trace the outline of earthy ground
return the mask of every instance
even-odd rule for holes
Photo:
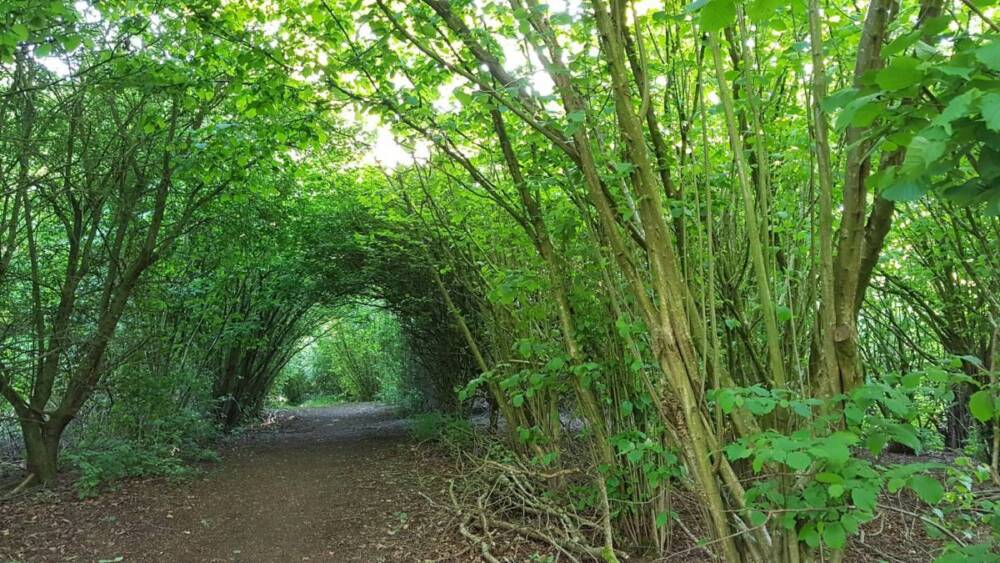
[[[406,423],[384,405],[367,403],[285,412],[264,428],[252,431],[225,449],[224,462],[207,468],[205,473],[188,482],[172,483],[161,480],[133,480],[93,500],[77,501],[67,486],[0,505],[0,561],[66,561],[263,562],[320,561],[343,562],[419,561],[469,561],[466,546],[453,534],[453,524],[432,509],[421,493],[440,494],[443,465],[408,443]]]
[[[365,403],[284,412],[223,446],[223,463],[208,465],[195,477],[181,482],[153,479],[125,481],[94,499],[78,500],[68,477],[52,490],[28,493],[0,504],[0,562],[261,562],[470,562],[482,559],[458,533],[458,520],[446,504],[446,476],[451,465],[430,448],[417,446],[409,439],[407,423],[385,405]],[[937,544],[928,539],[919,520],[901,514],[920,510],[900,494],[884,500],[884,504],[902,507],[903,512],[883,511],[852,544],[846,559],[853,562],[922,562],[932,560]],[[503,562],[526,561],[540,546],[506,537],[498,538],[493,553]],[[691,562],[711,559],[679,534],[672,552],[659,559],[632,558],[633,562],[648,561]],[[699,521],[695,502],[681,518],[691,524]]]

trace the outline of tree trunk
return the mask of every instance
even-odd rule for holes
[[[964,447],[969,437],[970,429],[977,425],[968,408],[969,399],[972,394],[972,387],[965,383],[959,383],[952,386],[955,397],[945,414],[946,418],[946,423],[944,431],[944,447],[958,449]],[[980,368],[970,362],[962,361],[962,372],[973,378],[977,376]]]
[[[968,440],[969,429],[975,424],[968,412],[968,401],[971,394],[970,388],[967,384],[961,383],[954,386],[955,399],[946,412],[946,427],[943,434],[945,447],[955,449],[963,448]]]
[[[33,421],[23,421],[21,424],[26,455],[27,472],[34,475],[37,483],[43,485],[54,480],[58,470],[58,451],[63,425],[55,424],[51,421],[44,423]]]

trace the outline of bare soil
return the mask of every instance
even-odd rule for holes
[[[408,442],[406,422],[385,405],[365,403],[281,412],[271,422],[236,439],[225,450],[223,463],[210,466],[198,477],[178,484],[158,479],[128,481],[95,499],[77,500],[68,484],[0,505],[0,561],[46,562],[51,561],[277,562],[304,561],[357,562],[422,561],[469,561],[466,547],[420,493],[440,494],[445,462],[429,457]]]
[[[409,441],[407,423],[384,404],[365,403],[278,412],[273,418],[224,444],[222,464],[208,465],[194,478],[175,483],[164,479],[125,480],[95,499],[78,500],[68,475],[53,488],[0,503],[0,562],[297,562],[468,562],[481,560],[479,552],[459,535],[456,515],[447,506],[446,480],[454,468],[452,461]],[[846,560],[854,562],[922,562],[932,560],[939,544],[928,538],[916,514],[916,500],[898,495],[882,500],[902,511],[882,511],[876,520],[864,526],[865,534],[851,543]],[[547,550],[528,539],[497,538],[492,554],[503,562],[528,561],[531,553]],[[677,543],[671,553],[651,561],[710,561],[711,557],[678,534]],[[676,507],[688,524],[698,524],[697,500]],[[631,561],[650,561],[638,556]]]

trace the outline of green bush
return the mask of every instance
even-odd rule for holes
[[[84,498],[96,496],[102,484],[124,478],[154,476],[179,477],[189,474],[192,470],[178,454],[177,450],[172,450],[161,444],[155,447],[149,445],[116,438],[106,438],[90,442],[81,443],[75,448],[67,452],[65,458],[79,473],[75,486],[80,497]],[[202,453],[201,457],[210,457]]]
[[[329,310],[330,321],[317,329],[320,334],[286,365],[271,397],[279,404],[283,403],[295,406],[309,403],[312,396],[327,398],[320,401],[327,405],[331,396],[340,401],[379,401],[401,406],[410,412],[422,404],[421,393],[414,383],[412,362],[401,325],[394,314],[375,304],[351,304]]]
[[[305,401],[302,406],[311,408],[332,406],[345,402],[343,396],[339,395],[331,395],[323,394],[314,396]]]
[[[449,445],[460,445],[468,443],[472,439],[473,433],[470,423],[465,419],[455,415],[435,411],[416,415],[412,418],[410,430],[414,439],[421,442],[430,441],[440,442]]]
[[[138,413],[112,408],[106,420],[91,421],[77,443],[65,453],[64,460],[79,474],[75,486],[81,498],[96,496],[102,485],[123,478],[155,476],[180,477],[192,473],[191,462],[218,462],[219,457],[216,451],[207,447],[218,437],[218,429],[208,418],[191,409],[181,409],[171,414],[161,414],[159,418],[145,417],[142,422],[126,423],[129,412],[137,419]]]
[[[297,406],[302,404],[309,397],[310,391],[310,382],[304,372],[300,371],[295,371],[282,382],[281,392],[288,404],[292,406]]]

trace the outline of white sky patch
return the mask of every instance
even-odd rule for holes
[[[425,163],[429,161],[431,156],[431,145],[428,141],[420,140],[415,145],[412,157],[416,162]]]
[[[273,36],[277,34],[281,27],[282,23],[280,20],[271,20],[261,25],[261,30],[264,34]]]
[[[337,75],[337,80],[342,83],[350,85],[354,83],[359,77],[357,72],[352,71],[348,72],[341,73]]]
[[[390,172],[400,165],[408,165],[414,163],[414,155],[409,152],[397,142],[388,127],[379,126],[376,131],[375,142],[362,160],[362,164],[373,165],[378,165]]]
[[[438,98],[431,104],[435,111],[439,113],[447,113],[461,111],[462,105],[454,96],[454,91],[466,83],[465,79],[457,76],[438,87]]]
[[[639,0],[633,3],[636,14],[640,17],[649,13],[663,9],[663,2],[660,0]]]
[[[406,76],[401,73],[397,73],[392,77],[391,81],[394,87],[398,90],[409,89],[413,89],[414,86],[410,80]]]
[[[375,132],[381,125],[379,119],[375,116],[369,113],[357,111],[357,107],[353,104],[347,104],[338,112],[338,116],[350,127],[359,126],[366,132]]]
[[[514,71],[521,68],[526,65],[527,61],[520,47],[520,44],[515,39],[504,36],[498,36],[496,39],[502,49],[504,66],[508,71]]]
[[[533,91],[542,96],[549,96],[555,91],[555,85],[548,73],[544,71],[536,71],[531,78],[531,86]]]
[[[371,41],[375,41],[377,38],[376,34],[372,31],[371,27],[366,23],[362,23],[358,28],[356,34],[356,38],[362,41],[368,42]]]
[[[552,13],[567,13],[573,16],[579,16],[582,12],[582,4],[580,0],[550,0],[548,3],[549,8]]]
[[[101,12],[97,8],[93,7],[90,3],[83,0],[80,0],[74,3],[74,8],[80,16],[83,21],[91,24],[100,22],[102,18]]]
[[[56,57],[42,57],[37,59],[38,63],[51,72],[61,78],[71,75],[71,69],[68,64],[61,59]]]

